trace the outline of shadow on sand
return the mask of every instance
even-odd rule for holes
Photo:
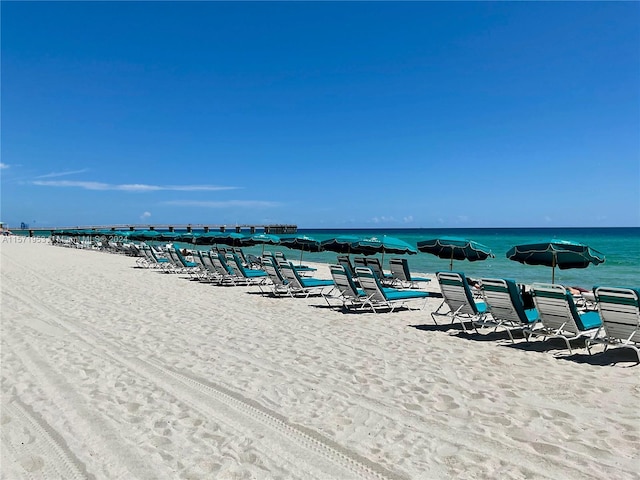
[[[468,332],[464,331],[459,323],[442,325],[428,324],[408,326],[418,330],[434,332],[449,332],[453,336],[470,341],[491,342],[496,342],[498,346],[511,348],[524,351],[543,353],[550,353],[559,360],[572,361],[577,363],[598,366],[612,366],[622,363],[629,363],[628,367],[640,365],[638,358],[633,350],[622,348],[611,348],[605,351],[599,346],[592,347],[592,356],[587,352],[584,339],[578,339],[570,342],[572,347],[572,353],[567,349],[564,340],[557,338],[527,341],[521,332],[512,332],[515,343],[512,343],[506,331],[502,330],[476,333],[467,323]]]

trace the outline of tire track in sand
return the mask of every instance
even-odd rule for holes
[[[30,478],[50,479],[58,479],[62,478],[70,480],[95,479],[87,471],[85,465],[73,454],[59,434],[39,415],[16,397],[2,401],[2,414],[0,422],[2,429],[3,462],[7,462],[14,465],[19,472]]]
[[[302,470],[318,479],[331,478],[357,478],[386,480],[405,478],[347,449],[311,429],[292,424],[283,417],[251,400],[220,386],[167,369],[158,364],[135,357],[129,358],[122,355],[120,345],[116,345],[102,336],[98,338],[82,326],[64,320],[66,315],[55,307],[42,304],[30,304],[46,319],[55,323],[83,342],[93,347],[92,354],[99,353],[137,373],[177,399],[210,417],[220,418],[224,422],[234,424],[236,430],[243,431],[252,436],[273,453],[290,461],[295,470]],[[41,362],[32,363],[33,354],[28,356],[23,352],[15,352],[24,364],[31,364],[29,370],[34,372],[40,370],[41,382],[48,376],[56,377],[56,373]],[[27,298],[14,291],[13,293],[27,302]],[[46,282],[52,281],[32,272]]]

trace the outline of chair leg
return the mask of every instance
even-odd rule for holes
[[[572,350],[569,339],[565,337],[564,339],[566,344],[567,344],[568,349],[570,354],[572,354]]]

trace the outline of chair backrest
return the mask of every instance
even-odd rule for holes
[[[387,299],[384,293],[383,288],[378,278],[371,268],[367,267],[356,267],[356,272],[362,288],[370,300],[381,302],[387,302]]]
[[[240,259],[243,263],[247,263],[246,258],[246,257],[242,248],[238,247],[232,247],[232,252],[236,254]]]
[[[357,273],[356,271],[358,267],[365,268],[367,267],[366,258],[364,257],[354,257],[353,261],[354,271],[354,272],[357,277]]]
[[[533,299],[541,321],[545,327],[555,330],[571,332],[576,334],[586,329],[582,323],[571,293],[563,286],[556,284],[550,284],[534,283],[532,286]]]
[[[279,251],[276,251],[275,254],[275,258],[277,262],[283,261],[287,261],[287,260],[283,252]]]
[[[288,285],[288,281],[285,278],[272,257],[262,257],[262,267],[267,273],[269,277],[276,286],[283,286]]]
[[[178,247],[174,247],[174,253],[176,257],[182,266],[187,267],[193,267],[198,266],[193,262],[191,262],[186,259],[182,254]]]
[[[376,276],[380,279],[384,279],[385,277],[382,266],[379,259],[376,257],[368,257],[370,258],[365,258],[366,266],[371,269]]]
[[[201,269],[206,270],[207,268],[202,258],[202,252],[201,250],[198,250],[194,251],[192,256],[193,256],[194,263],[196,263]]]
[[[151,245],[149,246],[151,254],[156,258],[159,259],[164,259],[168,262],[170,262],[169,256],[167,252],[167,249],[161,246],[155,246]]]
[[[236,274],[231,267],[227,264],[224,258],[222,253],[211,251],[209,255],[212,263],[217,272],[221,275],[226,276],[232,276]]]
[[[243,270],[242,266],[242,262],[236,254],[231,252],[228,252],[223,255],[224,260],[229,267],[237,274],[242,276],[246,276]]]
[[[217,255],[217,252],[212,250],[206,251],[201,252],[201,257],[206,269],[215,275],[229,275],[226,271],[220,269],[218,265],[214,263],[214,259]]]
[[[462,314],[475,315],[479,313],[470,288],[464,273],[448,271],[446,272],[436,272],[436,276],[440,285],[442,295],[445,302],[451,310]]]
[[[167,256],[165,251],[156,250],[153,246],[147,246],[149,255],[155,262],[160,263],[171,263],[168,254]],[[163,259],[165,260],[160,260]]]
[[[293,288],[298,289],[302,289],[304,288],[296,271],[291,262],[283,260],[278,260],[278,266],[283,276]]]
[[[266,258],[267,258],[271,259],[272,263],[277,267],[278,263],[278,261],[273,253],[268,251],[266,251],[262,254],[261,258],[264,260]]]
[[[506,279],[484,278],[481,281],[481,289],[486,303],[492,316],[497,320],[512,322],[526,325],[532,323],[528,318],[525,311],[523,300],[517,285],[513,280]]]
[[[180,260],[177,256],[175,251],[172,246],[172,248],[168,248],[166,251],[167,257],[169,261],[174,267],[178,267],[179,268],[184,266]]]
[[[351,263],[349,256],[345,255],[338,255],[337,258],[338,264],[342,266],[344,270],[348,272],[352,278],[355,276],[355,273],[353,265]]]
[[[219,274],[213,265],[209,255],[209,252],[201,250],[197,252],[197,256],[204,270],[205,270],[215,275]]]
[[[147,245],[143,244],[140,245],[140,250],[142,253],[144,259],[151,263],[157,263],[157,259],[156,258],[152,253],[150,249]]]
[[[344,266],[340,265],[329,265],[330,269],[331,275],[336,286],[343,296],[347,298],[359,298],[358,290],[351,276]]]
[[[640,289],[604,287],[596,287],[594,291],[603,326],[607,336],[622,340],[634,342],[640,342]]]
[[[400,280],[404,282],[411,282],[411,276],[409,271],[408,264],[407,260],[402,258],[390,258],[389,261],[390,268],[392,277],[396,279]]]
[[[237,272],[243,277],[248,278],[248,275],[243,265],[242,266],[242,261],[239,256],[235,253],[227,253],[225,256],[226,263],[236,272]]]

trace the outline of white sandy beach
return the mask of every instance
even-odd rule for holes
[[[322,298],[267,298],[257,294],[257,287],[221,287],[189,281],[182,276],[135,268],[135,259],[119,255],[59,247],[37,242],[1,242],[2,344],[1,478],[110,479],[427,479],[472,478],[625,479],[640,478],[639,369],[631,352],[619,351],[589,358],[581,347],[570,357],[559,342],[509,345],[506,334],[463,335],[456,326],[435,327],[428,313],[441,303],[431,298],[424,309],[381,314],[346,314],[328,307]],[[327,266],[320,266],[317,277],[329,278]]]

